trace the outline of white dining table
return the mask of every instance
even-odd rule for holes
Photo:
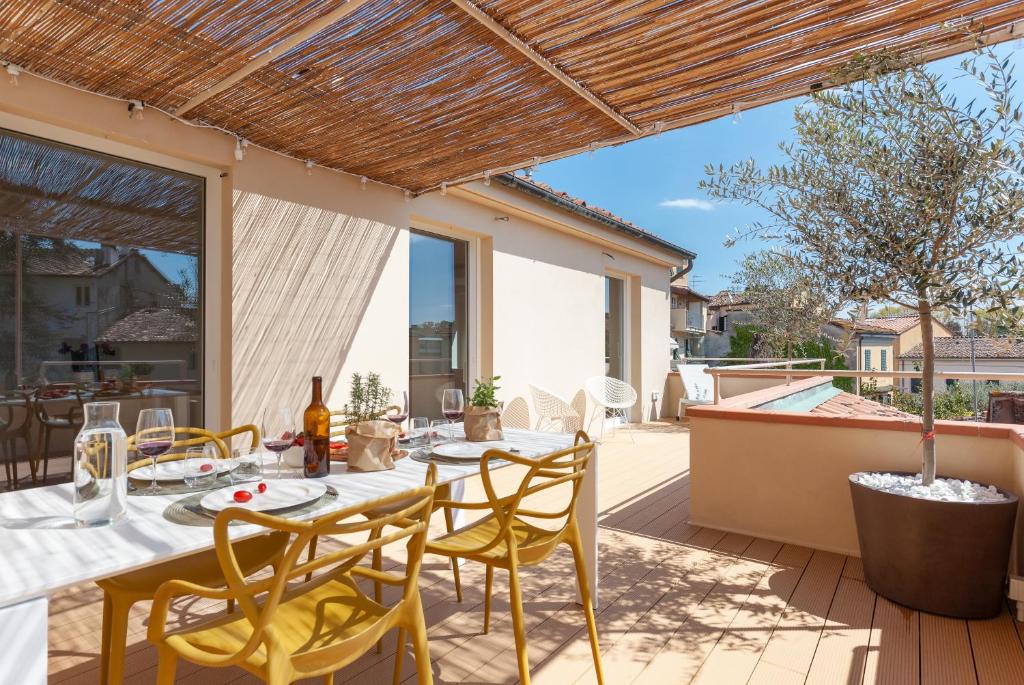
[[[0,684],[44,685],[47,677],[47,622],[49,597],[59,590],[213,548],[212,527],[178,524],[164,516],[165,509],[189,494],[130,496],[128,517],[114,526],[80,529],[73,524],[71,483],[0,493],[0,646]],[[296,518],[311,519],[336,510],[423,485],[428,465],[421,461],[409,457],[398,461],[392,471],[349,473],[343,463],[332,463],[331,473],[321,480],[339,493],[327,505],[305,511]],[[596,449],[584,478],[577,506],[577,516],[585,544],[584,551],[592,598],[598,599],[597,508],[598,461]],[[573,444],[571,435],[505,429],[505,440],[529,455],[557,451]],[[479,463],[437,464],[439,483],[453,483],[453,497],[459,497],[464,479],[479,473]],[[264,529],[250,524],[230,528],[233,540],[258,535]],[[455,424],[456,438],[462,438],[461,424]],[[491,468],[503,468],[501,462]]]

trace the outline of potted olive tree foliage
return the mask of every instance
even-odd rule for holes
[[[789,247],[811,280],[829,285],[843,301],[886,300],[918,312],[923,336],[921,450],[921,474],[853,473],[850,483],[866,579],[876,592],[908,606],[936,613],[965,617],[992,616],[1001,609],[1017,498],[993,487],[936,477],[935,451],[933,314],[938,307],[954,314],[980,306],[1019,330],[1022,282],[1021,237],[1024,232],[1024,140],[1011,65],[980,45],[960,66],[979,88],[977,100],[959,100],[939,77],[912,55],[883,54],[857,59],[834,75],[837,87],[817,93],[795,112],[796,143],[781,146],[785,162],[762,170],[752,160],[708,171],[709,178],[700,184],[710,196],[758,206],[771,218],[746,230]]]

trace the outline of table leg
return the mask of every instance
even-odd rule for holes
[[[29,600],[0,608],[0,645],[4,645],[0,652],[0,683],[17,683],[21,685],[47,685],[47,658],[48,648],[47,637],[48,601],[46,597]]]
[[[577,500],[577,518],[579,527],[583,540],[583,551],[593,604],[596,610],[599,603],[598,582],[598,477],[599,457],[598,448],[596,444],[584,476],[583,483]],[[578,590],[577,591],[577,603],[581,601]]]

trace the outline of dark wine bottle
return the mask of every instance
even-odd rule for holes
[[[304,475],[308,478],[317,478],[327,476],[330,470],[330,457],[329,436],[330,412],[322,400],[322,378],[318,376],[312,378],[312,402],[305,410],[303,416],[304,446]]]

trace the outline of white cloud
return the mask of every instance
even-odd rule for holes
[[[685,209],[696,209],[702,211],[710,211],[714,209],[715,204],[709,201],[693,198],[679,198],[660,202],[658,206]]]

